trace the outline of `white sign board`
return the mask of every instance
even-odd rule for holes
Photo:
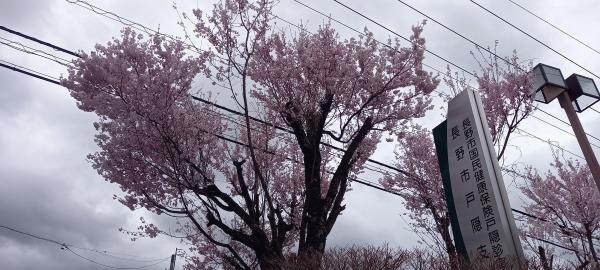
[[[488,258],[501,263],[508,259],[512,260],[516,259],[521,263],[525,262],[524,256],[506,193],[500,169],[491,139],[484,111],[478,94],[471,90],[464,90],[449,102],[448,108],[447,129],[448,160],[451,188],[454,206],[466,252],[469,258]]]

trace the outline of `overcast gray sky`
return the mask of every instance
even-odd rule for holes
[[[168,257],[177,248],[185,248],[177,240],[164,238],[146,239],[131,242],[127,236],[119,232],[119,228],[135,230],[141,217],[155,221],[159,218],[142,210],[132,212],[111,198],[120,191],[117,186],[104,181],[86,161],[86,155],[97,150],[93,140],[95,115],[79,111],[66,89],[2,68],[0,75],[0,224],[76,246],[109,251],[114,255],[142,260]],[[95,43],[106,43],[111,37],[118,36],[122,25],[62,0],[1,0],[0,5],[0,24],[69,49],[90,51]],[[328,241],[328,246],[342,246],[350,244],[380,244],[386,242],[393,246],[408,247],[418,245],[417,238],[410,230],[407,217],[402,217],[402,201],[392,195],[354,184],[347,198],[347,209],[339,219]],[[516,48],[521,58],[560,67],[565,77],[574,72],[589,76],[586,72],[494,18],[467,0],[406,1],[484,46],[493,46],[495,40],[500,41],[499,54],[508,55]],[[0,263],[2,269],[105,269],[49,243],[0,228]],[[600,50],[599,1],[536,1],[514,0]],[[505,0],[480,2],[592,71],[600,74],[600,56],[549,27]],[[171,1],[112,0],[89,2],[164,33],[182,35]],[[341,1],[399,33],[408,36],[411,26],[425,18],[394,0]],[[475,47],[432,22],[428,22],[424,34],[429,49],[470,70],[477,70],[476,63],[469,53]],[[550,149],[544,142],[517,134],[511,142],[514,146],[507,154],[511,162],[521,162],[534,165],[545,170],[551,160]],[[0,45],[0,59],[57,77],[65,73],[65,68],[55,63]],[[359,29],[367,26],[379,39],[386,39],[391,34],[333,2],[329,1],[305,1],[323,12]],[[312,30],[326,19],[291,0],[282,0],[276,8],[277,15],[296,23],[302,22]],[[576,154],[581,153],[573,137],[533,118],[523,123],[523,129],[536,134],[545,140],[552,140]],[[123,260],[87,251],[73,249],[82,255],[112,266],[141,266],[149,263]],[[589,134],[600,137],[599,113],[589,110],[579,115]],[[439,102],[438,107],[419,122],[431,129],[442,120]],[[189,12],[197,6],[206,10],[211,4],[206,1],[175,1],[181,10]],[[374,158],[391,164],[393,155],[393,145],[381,145]],[[513,207],[518,208],[523,203],[510,178],[505,180]],[[50,51],[46,48],[2,31],[1,37]],[[562,119],[566,120],[558,104],[554,103],[540,107]],[[428,54],[426,63],[445,71],[446,64]],[[537,111],[537,116],[565,129],[569,127]],[[333,22],[343,38],[350,37],[353,33]],[[364,178],[374,181],[381,175],[369,172]],[[163,269],[169,266],[167,261],[147,269]],[[229,103],[224,94],[218,102]],[[53,52],[70,60],[70,55]],[[278,21],[278,25],[288,27],[285,23]],[[447,91],[442,84],[438,90]]]

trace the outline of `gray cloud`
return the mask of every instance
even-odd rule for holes
[[[133,243],[116,230],[120,227],[135,229],[141,215],[169,225],[168,219],[139,211],[132,212],[111,198],[120,192],[118,187],[101,179],[85,160],[87,154],[96,150],[93,140],[93,115],[79,111],[65,89],[0,68],[1,95],[0,101],[0,224],[81,246],[108,250],[138,256],[155,258],[170,255],[179,244],[177,240],[163,238],[139,240]],[[0,1],[0,17],[5,25],[74,50],[91,50],[94,44],[103,43],[118,35],[121,25],[62,1],[26,1]],[[400,217],[403,207],[399,198],[355,184],[346,201],[348,208],[340,218],[329,239],[329,246],[387,242],[393,246],[412,247],[417,239]],[[493,46],[495,39],[500,41],[500,54],[507,55],[516,48],[523,59],[533,59],[561,67],[564,73],[582,72],[571,64],[506,26],[468,2],[426,1],[412,4],[485,46]],[[0,229],[0,259],[3,269],[102,269],[60,249],[54,245]],[[578,5],[560,2],[527,5],[546,18],[568,29],[592,44],[600,44],[595,28],[582,26],[597,24],[597,16],[592,12],[598,4],[592,1],[583,1]],[[597,56],[586,49],[577,47],[560,35],[506,2],[493,2],[486,5],[523,27],[593,70],[599,70]],[[94,3],[152,27],[160,26],[162,32],[181,34],[170,2],[160,1],[130,2],[109,1]],[[380,0],[376,1],[346,1],[350,5],[405,35],[410,35],[410,27],[424,19],[395,1]],[[468,53],[475,47],[429,21],[424,33],[430,49],[470,70],[476,70],[476,63]],[[548,147],[538,140],[518,136],[513,142],[521,151],[512,150],[507,153],[519,162],[532,164],[544,171],[550,161]],[[390,34],[329,0],[309,4],[359,29],[367,25],[379,39],[385,40]],[[311,30],[324,21],[322,17],[291,1],[285,0],[276,9],[277,14],[294,22],[304,21]],[[66,72],[63,67],[14,52],[0,45],[0,58],[57,76]],[[545,139],[551,138],[570,150],[579,151],[575,139],[531,118],[524,126],[526,130],[535,132]],[[599,136],[600,131],[595,123],[599,116],[588,110],[581,116],[584,124],[592,134]],[[391,163],[393,145],[383,144],[374,155],[376,159]],[[441,121],[440,112],[435,111],[417,122],[431,128]],[[83,254],[112,265],[124,265],[128,263],[89,253]],[[444,71],[447,65],[429,54],[426,61]],[[562,117],[562,111],[556,103],[542,108]],[[520,195],[514,188],[510,188],[511,202],[518,207]],[[334,23],[343,39],[355,35]],[[180,9],[188,12],[196,3],[181,2]],[[223,104],[233,104],[223,92],[218,101]],[[577,14],[577,19],[564,20],[564,13]],[[377,174],[366,174],[370,181],[377,180]],[[211,3],[199,3],[206,11]],[[284,22],[277,22],[279,26],[288,27]],[[3,37],[17,38],[1,33]],[[444,105],[437,100],[437,107]],[[166,263],[155,269],[165,268]],[[580,6],[588,7],[582,12]]]

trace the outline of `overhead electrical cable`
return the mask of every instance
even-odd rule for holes
[[[510,22],[492,11],[488,9],[479,3],[473,0],[468,0],[485,11],[494,16],[508,25],[522,33],[553,52],[568,61],[592,75],[600,80],[600,76],[596,75],[595,73],[591,71],[587,68],[576,62],[562,53],[551,47],[537,38],[525,31]]]
[[[106,264],[99,262],[98,261],[82,255],[72,250],[70,247],[66,246],[65,249],[80,258],[100,266],[111,269],[127,270],[140,269],[149,268],[147,267],[155,266],[161,263],[165,262],[171,258],[171,256],[169,256],[151,264],[135,267],[119,267]]]
[[[368,159],[368,161],[374,164],[381,166],[385,168],[390,169],[403,174],[408,177],[416,177],[411,174],[405,171],[399,169],[395,167],[372,159]],[[48,80],[49,75],[42,76],[34,74],[30,72],[25,71],[21,69],[15,69],[16,65],[12,66],[13,67],[0,63],[3,66],[28,75],[31,75],[40,79]],[[195,99],[202,102],[207,102],[219,108],[231,112],[235,111],[230,109],[213,103],[201,98],[193,97]],[[340,148],[327,143],[323,144],[338,151],[345,151]],[[258,121],[259,123],[272,125],[260,119],[250,116],[253,121]],[[64,51],[70,51],[43,41],[41,44],[50,44],[50,46],[62,49]],[[291,132],[290,130],[277,126],[276,128],[287,132]],[[57,78],[52,77],[55,82],[53,83],[60,85]],[[544,140],[538,137],[537,139],[545,142]],[[557,146],[548,142],[552,146],[557,147]],[[38,40],[37,38],[29,37],[36,40]],[[300,27],[296,25],[292,24],[298,27]],[[52,80],[48,82],[53,82]]]
[[[354,178],[351,178],[350,181],[359,183],[366,186],[388,193],[401,197],[400,194],[377,185],[370,182]],[[211,134],[218,138],[236,144],[244,146],[248,146],[247,144],[243,143],[231,138],[224,136],[216,134]],[[512,211],[521,214],[540,220],[544,221],[544,219],[539,218],[532,215],[516,209],[512,209]],[[553,245],[559,247],[563,248],[563,246],[546,240],[542,240],[545,242]],[[46,81],[59,85],[60,85],[60,81],[53,81],[50,79]],[[54,242],[60,245],[62,244],[57,241]],[[31,75],[27,73],[23,73],[27,75]],[[396,169],[396,168],[390,166],[391,168]],[[390,165],[384,164],[388,167]],[[130,269],[136,269],[134,268],[127,268]]]
[[[600,54],[600,52],[594,48],[577,38],[553,24],[547,20],[536,14],[531,11],[525,7],[519,4],[512,0],[507,0],[511,3],[515,5],[526,12],[557,30],[563,34],[569,37],[578,43],[584,46],[593,51],[597,54]]]
[[[43,78],[40,76],[32,74],[22,70],[19,70],[18,66],[10,63],[15,67],[5,66],[0,63],[0,65],[18,72],[38,78],[54,84],[62,86],[58,80],[54,80],[50,78]],[[377,186],[369,181],[357,179],[352,179],[352,181],[371,187],[387,192],[392,194],[399,195],[399,194],[381,187]],[[244,146],[249,146],[246,144],[238,141],[229,137],[217,134],[210,134],[215,136],[220,139],[239,145]],[[194,96],[192,98],[198,101],[203,101],[208,103],[208,101]],[[252,120],[256,119],[262,123],[267,123],[259,119],[255,118]],[[386,166],[392,167],[386,164],[383,164]],[[271,125],[273,124],[268,124]],[[334,147],[336,146],[331,146]]]
[[[41,236],[34,234],[26,232],[4,225],[0,225],[0,229],[1,228],[20,234],[28,236],[35,239],[48,242],[59,246],[61,249],[69,251],[75,255],[81,258],[96,264],[107,268],[116,269],[141,269],[149,267],[154,266],[167,260],[170,259],[171,256],[144,261],[136,259],[127,258],[121,257],[117,257],[118,258],[123,260],[127,260],[141,262],[155,262],[147,265],[140,266],[128,267],[120,267],[112,266],[107,264],[101,263],[96,260],[91,259],[73,251],[71,248],[74,248],[84,250],[94,251],[94,250],[98,251],[100,250],[79,247],[60,241]],[[107,251],[103,251],[107,254],[102,254],[108,256],[109,252]],[[111,255],[111,257],[116,257]]]
[[[394,194],[399,196],[399,194],[394,192],[378,186],[370,182],[366,181],[362,181],[358,180],[360,181],[355,181],[360,183],[389,193]],[[402,171],[395,167],[373,160],[369,159],[369,161],[373,163],[381,166],[398,172],[403,173]],[[272,125],[274,124],[269,123],[253,117],[250,117],[254,120],[260,122],[264,124]],[[240,143],[227,138],[220,138],[235,143]],[[277,128],[285,130],[288,132],[292,132],[286,129],[277,126],[273,126]],[[515,209],[511,209],[517,213],[525,213]],[[222,109],[227,107],[222,106],[212,103],[210,103],[216,105]],[[199,101],[208,102],[207,100],[199,99],[195,99]],[[538,219],[543,220],[543,219],[538,218],[531,215],[527,216]],[[330,146],[343,151],[345,150],[334,146]],[[52,83],[60,85],[60,82],[56,81]],[[227,108],[231,113],[236,111]],[[410,174],[409,174],[405,176],[416,177]],[[542,138],[537,138],[542,141],[545,142]],[[14,70],[22,73],[24,72],[18,70]],[[23,74],[29,75],[33,76],[33,75],[26,73]],[[557,146],[546,142],[555,147]],[[408,172],[404,172],[405,175]],[[6,66],[4,67],[11,68]],[[34,77],[38,78],[35,75]],[[193,96],[191,97],[198,98]]]
[[[349,10],[369,21],[375,24],[391,33],[392,33],[396,36],[404,40],[412,43],[409,39],[391,29],[376,21],[370,18],[350,7],[336,0],[334,0],[335,2]],[[472,72],[465,69],[451,61],[450,61],[436,53],[429,50],[430,49],[424,48],[425,51],[430,54],[451,65],[472,76],[476,75]]]
[[[311,6],[298,0],[293,1],[317,13],[326,18],[330,19],[335,22],[360,35],[364,35],[363,33],[343,22],[329,15],[327,15]],[[338,1],[334,0],[335,1],[354,12],[356,14],[372,22],[386,30],[395,35],[399,35],[395,32],[388,29],[390,28],[384,26],[380,23],[372,19],[350,7]],[[540,108],[535,108],[538,110],[556,119],[569,126],[571,126],[571,124],[555,116]],[[443,76],[451,80],[459,80],[448,75],[429,65],[424,65],[430,68],[439,72]],[[301,27],[291,22],[280,17],[276,17],[279,19],[291,25],[301,29]],[[457,32],[453,30],[452,31],[473,43],[480,48],[484,47],[465,37]],[[556,127],[548,122],[540,118],[536,117],[535,118],[544,123],[551,126]],[[600,138],[592,135],[586,132],[588,136],[595,139],[600,142]],[[458,66],[458,65],[443,58],[445,62],[453,66]],[[477,89],[469,84],[467,84],[467,87],[473,90],[477,91]],[[385,46],[388,45],[376,39],[375,40],[376,42]],[[467,73],[476,78],[477,78],[474,73]],[[461,70],[466,70],[464,67],[460,67]],[[449,28],[444,25],[445,29],[451,29]],[[590,109],[600,113],[593,108]],[[497,58],[502,58],[496,55]],[[559,128],[560,130],[564,130]],[[421,13],[420,11],[417,12]]]
[[[356,33],[361,36],[364,36],[364,32],[362,32],[353,27],[349,26],[348,24],[344,23],[339,20],[316,9],[298,0],[293,0],[297,3],[319,14],[324,17],[329,19],[335,22]],[[275,15],[276,18],[285,22],[286,23],[291,25],[297,28],[301,28],[301,27],[285,19]],[[441,74],[445,73],[436,68],[424,62],[423,65]],[[391,46],[377,39],[372,39],[377,43],[387,47],[392,48]],[[454,64],[444,58],[443,61],[452,65],[455,66]]]
[[[423,16],[439,25],[445,29],[449,31],[467,41],[472,44],[478,48],[483,50],[495,57],[497,59],[499,59],[516,68],[523,71],[521,67],[513,64],[507,59],[498,55],[494,52],[487,48],[475,42],[471,39],[451,28],[421,11],[401,0],[395,0],[402,4]],[[333,1],[340,3],[338,0]]]
[[[111,11],[106,10],[89,3],[85,1],[75,0],[64,0],[67,2],[76,5],[93,12],[104,17],[120,23],[128,27],[136,29],[145,33],[149,35],[157,35],[165,37],[171,40],[176,40],[176,38],[172,36],[158,31],[141,24],[118,15]]]
[[[539,108],[536,110],[538,110],[551,117],[569,126],[570,127],[572,127],[572,125],[568,122],[562,119],[558,118],[558,117]],[[597,137],[591,134],[587,133],[586,134],[587,136],[592,138],[598,141],[600,141],[600,138]],[[596,111],[595,109],[590,107],[592,110]]]
[[[49,47],[61,52],[69,54],[73,56],[80,57],[80,55],[74,52],[65,49],[47,42],[38,39],[21,33],[19,32],[0,25],[0,30],[19,36],[33,41],[38,43]]]
[[[581,159],[584,160],[584,157],[566,149],[557,144],[552,143],[543,139],[538,136],[535,135],[520,128],[516,128],[517,131],[525,134],[530,137],[534,138],[538,140],[546,143],[553,147],[557,148],[572,155]]]
[[[138,258],[138,256],[132,255],[119,255],[119,253],[104,250],[89,248],[82,247],[73,245],[69,245],[70,248],[96,253],[105,256],[110,257],[115,259],[129,261],[143,263],[161,261],[165,259],[163,258],[158,258],[150,259]],[[125,256],[129,256],[130,257],[125,257]]]
[[[408,177],[416,177],[408,172],[401,170],[394,166],[389,165],[372,159],[368,159],[369,162],[397,172],[402,174]],[[192,98],[196,100],[216,107],[234,114],[243,115],[242,113],[220,105],[214,103],[204,99],[192,95]],[[249,118],[262,124],[270,125],[280,130],[290,133],[292,133],[292,131],[288,129],[281,127],[272,124],[252,116],[249,116]],[[334,146],[330,144],[326,144],[324,145],[339,151],[345,151],[338,147]],[[233,143],[237,143],[228,138],[223,137],[219,135],[215,135],[219,138]],[[562,149],[561,147],[547,142],[550,145],[554,147],[558,147]],[[60,82],[56,81],[48,81],[60,85]],[[538,140],[545,142],[542,138],[537,137]],[[20,72],[20,70],[14,70]],[[28,75],[28,73],[23,73]],[[571,153],[573,152],[567,151]]]
[[[111,11],[106,10],[85,1],[77,0],[64,0],[67,2],[76,5],[94,13],[114,21],[120,23],[125,26],[141,31],[149,35],[156,35],[164,37],[172,41],[178,40],[177,38],[171,35],[158,31],[139,23],[121,16]],[[202,53],[193,44],[189,44],[184,42],[186,49],[196,53],[200,54]]]
[[[572,136],[575,136],[575,134],[562,128],[555,125],[551,123],[547,122],[544,120],[532,114],[531,117],[532,117],[542,122],[544,122],[561,131]],[[591,142],[590,141],[590,145],[595,147],[598,149],[600,149],[600,146]]]
[[[391,33],[395,35],[398,35],[395,31],[391,30],[387,27],[362,13],[345,4],[344,4],[337,0],[332,0],[335,2],[349,10],[362,17],[377,25]],[[462,38],[466,39],[470,42],[474,44],[479,48],[484,48],[484,47],[476,43],[470,39],[459,33],[454,30],[452,30],[452,32],[458,35]],[[594,136],[591,135],[586,132],[587,135],[594,138],[598,140],[600,140]],[[476,78],[477,78],[474,73],[467,73],[469,74]],[[448,27],[444,25],[443,25],[445,29],[452,29]],[[468,87],[475,89],[473,87],[469,85]],[[496,55],[496,56],[501,59],[505,59],[500,57]],[[465,70],[464,68],[460,67],[461,70]],[[441,25],[441,24],[437,20],[435,21]],[[430,18],[432,17],[428,16],[426,17]],[[538,110],[543,110],[538,108]],[[598,111],[594,110],[595,111],[599,113]],[[294,1],[298,2],[297,0]],[[421,13],[420,10],[419,13]],[[403,3],[405,2],[400,2]]]
[[[20,66],[3,60],[0,60],[0,66],[28,75],[33,77],[53,83],[57,83],[60,85],[59,81],[58,83],[58,78],[52,77],[48,75],[29,69],[25,67]]]
[[[23,52],[41,57],[54,62],[69,67],[69,60],[48,53],[42,50],[40,50],[30,47],[19,42],[14,41],[0,37],[0,43],[13,49]]]
[[[132,21],[115,13],[98,7],[81,0],[65,0],[68,2],[84,8],[94,13],[105,17],[121,24],[132,27],[137,26],[143,31],[149,34],[155,34],[164,35],[171,39],[176,39],[172,36],[168,35],[159,32],[137,22]],[[308,5],[297,0],[294,1],[324,16],[329,18],[343,26],[357,33],[362,34],[361,32],[338,20],[319,11]],[[426,51],[447,63],[474,77],[476,77],[474,73],[466,70],[466,69],[442,57],[438,54],[427,49]],[[397,33],[359,12],[349,7],[349,9],[384,29],[405,40],[409,40],[409,39]],[[448,75],[430,65],[424,64],[426,66],[438,72],[443,76],[448,77]],[[300,27],[280,17],[275,15],[276,18],[295,26]],[[600,141],[597,137],[591,135],[586,133],[587,135]],[[546,113],[543,109],[536,109]],[[377,41],[378,43],[386,45],[387,44]],[[199,51],[188,48],[193,51],[197,52]],[[471,86],[469,85],[469,88],[476,89]],[[600,113],[593,108],[590,109]],[[436,90],[437,93],[443,94]],[[453,80],[455,78],[449,78]],[[188,46],[192,46],[188,44]]]

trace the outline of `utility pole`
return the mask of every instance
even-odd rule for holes
[[[171,257],[170,267],[169,270],[175,270],[175,264],[177,253],[179,249],[177,248],[176,247],[175,252]]]
[[[560,104],[565,111],[575,135],[599,192],[600,192],[600,167],[576,112],[582,112],[600,100],[600,93],[593,79],[577,74],[573,74],[565,80],[560,69],[540,63],[534,67],[532,71],[534,80],[533,86],[530,93],[536,101],[544,103],[550,103],[553,99],[558,98]]]
[[[576,137],[585,159],[589,167],[598,189],[600,192],[600,167],[583,128],[579,119],[573,107],[572,102],[567,92],[566,91],[558,96],[559,103],[565,111],[565,112],[574,132]]]

